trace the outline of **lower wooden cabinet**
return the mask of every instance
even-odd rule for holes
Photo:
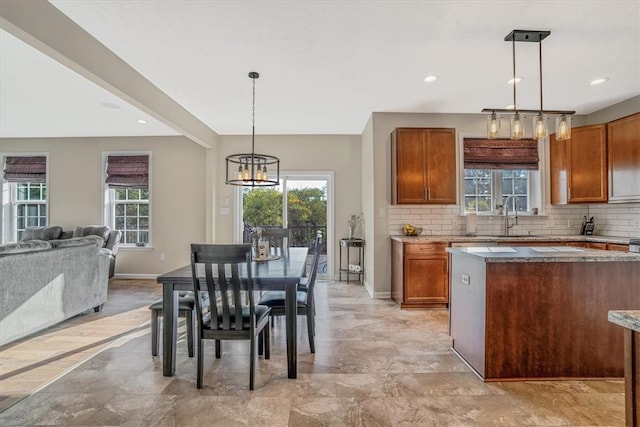
[[[392,286],[391,295],[393,300],[403,308],[446,308],[449,302],[448,257],[446,250],[448,243],[426,243],[422,242],[408,243],[392,240]]]

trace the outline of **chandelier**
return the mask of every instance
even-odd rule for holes
[[[226,184],[241,186],[255,187],[260,186],[275,186],[279,184],[279,164],[280,160],[276,157],[269,155],[255,153],[255,80],[260,77],[258,72],[251,72],[247,75],[253,80],[252,126],[251,149],[251,153],[232,154],[226,157]]]
[[[496,113],[512,113],[510,120],[510,139],[521,139],[525,137],[525,125],[519,113],[530,113],[535,114],[533,121],[533,139],[542,139],[548,137],[548,131],[546,121],[547,116],[556,115],[556,140],[567,140],[571,138],[571,116],[576,111],[550,110],[543,110],[542,72],[542,41],[549,35],[551,31],[531,30],[514,30],[503,39],[512,42],[513,82],[513,109],[485,108],[481,111],[491,113],[487,118],[487,137],[491,139],[499,138],[501,125],[500,118]],[[539,46],[539,71],[540,109],[518,109],[517,94],[516,61],[515,48],[516,42],[537,42]]]

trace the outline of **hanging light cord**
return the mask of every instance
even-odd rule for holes
[[[540,87],[540,115],[542,119],[543,111],[543,92],[542,77],[543,79],[542,72],[542,40],[540,39],[538,43],[539,43],[539,73],[540,79],[539,77]]]
[[[513,68],[513,93],[514,111],[517,113],[518,110],[516,100],[516,86],[517,82],[516,73],[516,61],[515,54],[516,56],[515,43],[515,34],[512,39],[512,46]]]
[[[256,73],[249,74],[253,81],[252,108],[252,149],[251,153],[252,157],[252,165],[254,161],[255,145],[255,84],[257,77],[258,79],[258,75],[257,73]]]

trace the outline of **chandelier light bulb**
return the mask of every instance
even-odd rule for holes
[[[524,138],[524,124],[520,117],[520,113],[515,113],[511,119],[511,139],[520,139]]]
[[[556,140],[569,140],[571,137],[571,117],[563,114],[563,115],[556,118]]]
[[[534,128],[533,137],[535,139],[545,139],[548,135],[547,127],[545,117],[541,114],[539,114],[534,117],[533,124],[533,130]]]
[[[490,116],[487,116],[487,135],[489,139],[494,139],[500,137],[500,133],[501,123],[500,119],[494,111]]]

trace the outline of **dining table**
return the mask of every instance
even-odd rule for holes
[[[306,270],[308,247],[289,247],[283,255],[264,261],[251,261],[251,276],[254,291],[275,290],[285,290],[285,313],[288,378],[295,379],[297,374],[297,286]],[[162,331],[163,349],[162,354],[163,376],[171,376],[175,375],[178,307],[178,291],[194,291],[194,286],[190,264],[164,274],[157,277],[157,282],[163,286],[163,327]],[[246,268],[240,268],[240,277],[247,278]]]

